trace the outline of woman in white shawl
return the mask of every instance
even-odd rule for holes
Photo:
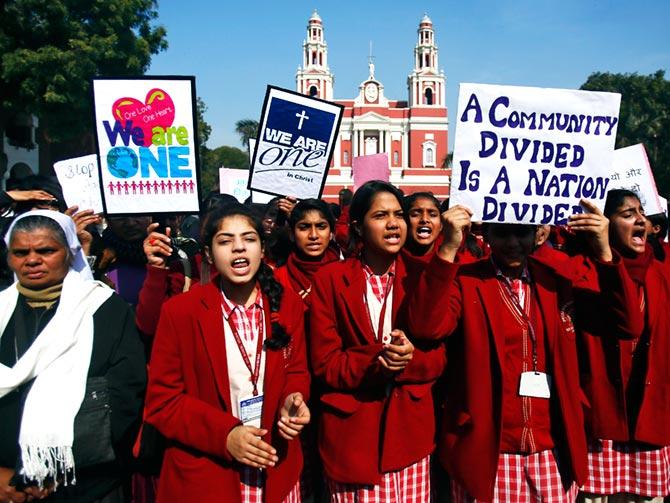
[[[135,329],[133,312],[112,290],[93,279],[77,238],[75,225],[70,217],[54,211],[36,210],[21,215],[11,225],[5,238],[8,249],[8,263],[15,275],[16,283],[0,293],[0,465],[0,503],[11,501],[17,503],[37,498],[53,501],[114,503],[123,501],[124,456],[129,450],[139,419],[146,379],[144,350]],[[110,411],[100,414],[80,414],[90,403]]]

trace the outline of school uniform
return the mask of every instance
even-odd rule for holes
[[[260,502],[299,501],[299,475],[303,464],[299,438],[287,442],[277,431],[278,413],[288,395],[300,391],[307,400],[309,393],[309,378],[306,362],[301,300],[291,292],[284,292],[279,313],[270,314],[268,297],[259,295],[255,304],[246,309],[234,305],[224,298],[217,282],[213,282],[168,300],[163,308],[153,348],[145,414],[147,422],[155,426],[169,441],[162,467],[157,496],[157,502],[205,501]],[[236,462],[228,451],[226,444],[228,435],[233,428],[243,423],[267,429],[270,433],[262,439],[276,448],[279,459],[277,465],[261,472]],[[276,316],[291,338],[290,345],[280,350],[261,349],[260,364],[256,364],[258,337],[271,338],[271,322]],[[245,408],[240,400],[253,397],[252,373],[257,374],[256,388],[263,396],[261,416],[245,417]],[[242,356],[241,347],[249,354],[246,362]]]
[[[503,276],[491,258],[460,266],[435,256],[419,281],[419,286],[409,302],[408,324],[412,334],[421,339],[439,340],[455,332],[454,338],[449,340],[449,359],[445,413],[439,439],[439,457],[453,479],[455,501],[506,501],[508,497],[544,498],[548,501],[574,501],[578,486],[587,479],[587,448],[582,409],[587,402],[580,389],[577,352],[573,322],[573,302],[588,302],[595,309],[599,281],[615,286],[623,274],[621,262],[592,265],[600,275],[590,292],[574,289],[574,283],[529,256],[526,272],[521,280],[513,281]],[[525,387],[522,393],[522,373],[535,371],[550,375],[549,398],[544,398]],[[611,296],[617,297],[618,291],[610,289]]]
[[[624,259],[638,295],[628,306],[630,313],[641,317],[644,323],[642,331],[632,335],[621,331],[613,330],[599,337],[592,334],[583,335],[583,351],[582,380],[584,389],[592,406],[587,418],[587,426],[591,440],[589,451],[589,479],[583,489],[585,493],[600,495],[627,493],[652,498],[670,495],[670,367],[666,359],[670,353],[670,317],[667,312],[670,301],[670,272],[666,263],[654,259],[651,247],[647,246],[645,253],[635,259]]]
[[[357,257],[325,266],[314,277],[312,294],[310,355],[315,378],[323,388],[320,397],[322,413],[319,429],[319,448],[331,494],[332,501],[414,501],[427,501],[430,496],[429,457],[434,448],[434,411],[431,390],[435,381],[442,373],[446,362],[444,345],[415,343],[413,358],[404,370],[395,374],[386,373],[378,359],[385,343],[391,342],[390,331],[396,328],[405,329],[405,293],[411,285],[403,260],[399,256],[389,274],[382,276],[372,274]],[[411,333],[405,331],[407,337],[413,340]]]

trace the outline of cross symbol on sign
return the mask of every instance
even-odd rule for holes
[[[299,131],[302,127],[304,119],[305,120],[309,120],[309,117],[306,115],[304,110],[302,110],[300,114],[297,114],[296,112],[295,116],[300,119],[299,122],[298,127]]]

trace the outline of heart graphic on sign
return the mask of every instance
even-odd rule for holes
[[[120,122],[124,127],[128,120],[132,122],[133,127],[140,127],[144,134],[144,145],[148,147],[152,144],[152,128],[159,127],[165,129],[173,124],[175,116],[175,109],[173,100],[168,93],[163,90],[158,88],[153,88],[147,94],[144,103],[135,98],[127,97],[117,99],[112,106],[112,112],[114,119]]]

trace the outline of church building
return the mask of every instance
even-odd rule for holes
[[[407,100],[391,99],[384,94],[384,86],[375,76],[375,66],[370,59],[367,78],[360,83],[357,96],[351,99],[334,98],[334,76],[328,65],[328,47],[325,40],[323,21],[315,10],[308,22],[306,39],[303,44],[303,61],[296,74],[297,91],[303,94],[335,102],[344,106],[343,116],[323,197],[327,201],[336,203],[339,190],[346,187],[353,190],[352,159],[357,156],[386,153],[391,174],[390,182],[399,187],[407,194],[420,191],[431,191],[441,200],[449,195],[450,170],[443,168],[448,151],[448,118],[445,97],[446,78],[438,63],[438,49],[431,19],[425,14],[417,29],[418,39],[414,48],[413,67],[407,79],[408,93]]]

